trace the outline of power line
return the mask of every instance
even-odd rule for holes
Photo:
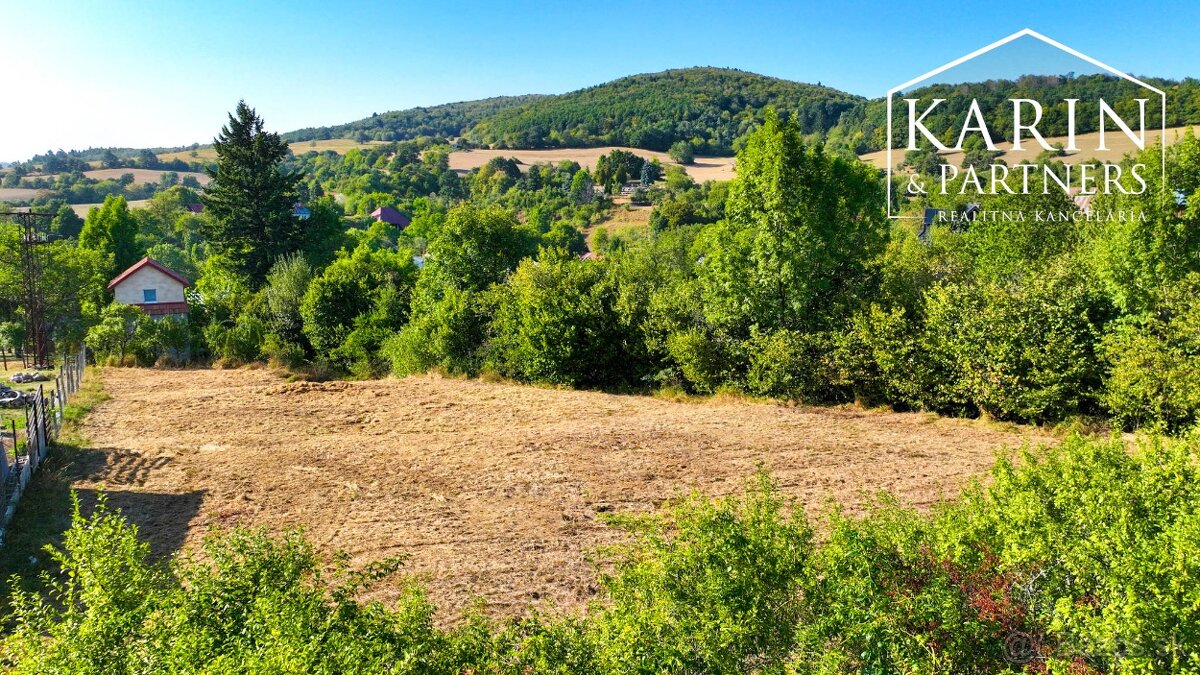
[[[26,333],[26,351],[31,355],[34,368],[51,368],[50,343],[45,315],[46,303],[43,288],[43,278],[45,247],[50,241],[49,234],[40,231],[39,224],[54,218],[54,214],[18,211],[14,212],[0,212],[0,216],[14,217],[20,227],[21,240],[20,252]]]

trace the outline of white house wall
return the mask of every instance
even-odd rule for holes
[[[157,303],[182,302],[186,300],[184,293],[184,287],[180,282],[150,266],[145,266],[124,280],[114,288],[114,296],[116,301],[123,304],[144,304],[143,290],[153,289],[157,291]]]

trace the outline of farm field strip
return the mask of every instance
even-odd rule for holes
[[[492,159],[498,157],[512,157],[526,165],[541,163],[556,164],[564,160],[575,161],[585,168],[592,169],[600,156],[607,154],[616,149],[626,150],[646,159],[657,158],[665,166],[675,163],[666,153],[632,148],[597,147],[591,148],[527,150],[506,149],[502,150],[478,149],[452,152],[449,156],[450,169],[463,172],[482,166]],[[702,183],[709,180],[724,181],[732,180],[734,176],[734,157],[708,157],[696,156],[694,164],[683,167],[692,179]]]

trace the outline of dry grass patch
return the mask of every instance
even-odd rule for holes
[[[996,447],[1047,437],[1032,429],[1004,430],[968,421],[842,408],[789,407],[721,397],[697,404],[648,397],[561,390],[431,376],[364,382],[286,382],[266,370],[175,370],[104,369],[103,382],[112,399],[92,413],[81,428],[92,449],[64,477],[76,488],[91,491],[102,488],[162,554],[195,544],[209,526],[264,525],[276,530],[301,525],[323,550],[347,549],[359,563],[398,553],[412,554],[409,570],[423,578],[447,617],[457,616],[475,596],[488,600],[493,614],[513,614],[546,602],[578,609],[596,591],[588,553],[618,537],[597,515],[617,511],[645,512],[692,491],[715,496],[737,492],[760,467],[769,470],[785,491],[814,513],[832,498],[855,509],[869,495],[886,488],[906,502],[926,507],[992,466]]]

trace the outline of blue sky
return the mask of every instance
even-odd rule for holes
[[[731,67],[801,81],[818,82],[865,96],[882,96],[887,89],[1020,29],[1030,27],[1129,73],[1171,77],[1200,76],[1200,2],[1118,2],[966,2],[952,3],[759,1],[755,3],[673,2],[308,2],[227,1],[75,2],[0,0],[0,66],[5,100],[0,105],[0,160],[21,159],[48,149],[100,146],[168,146],[210,141],[237,100],[244,97],[275,130],[340,123],[389,110],[507,94],[564,92],[631,74],[698,65]]]

